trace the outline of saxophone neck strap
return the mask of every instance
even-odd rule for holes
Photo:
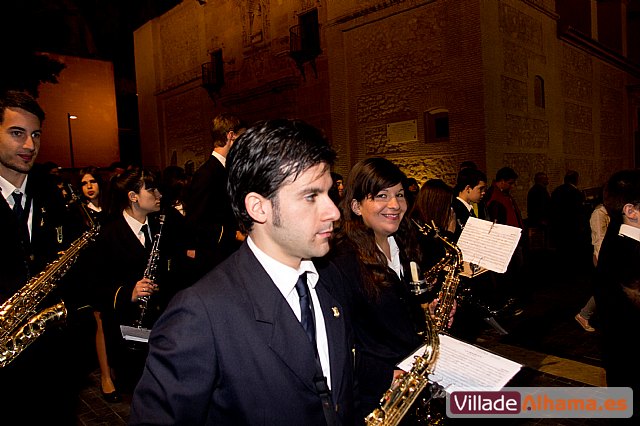
[[[316,391],[320,397],[322,404],[323,411],[327,426],[337,426],[338,424],[330,389],[327,384],[327,379],[323,372],[318,356],[316,356],[316,373],[314,377],[314,384]]]

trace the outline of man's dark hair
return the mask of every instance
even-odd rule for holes
[[[5,109],[9,108],[11,109],[20,108],[34,115],[42,122],[45,120],[45,113],[34,98],[30,95],[26,93],[17,91],[8,91],[0,94],[0,123],[4,122],[4,117]]]
[[[468,167],[460,170],[457,177],[456,184],[454,188],[454,195],[456,196],[465,189],[467,185],[471,188],[475,187],[482,181],[486,183],[487,179],[486,175],[480,170]]]
[[[333,165],[336,155],[321,131],[306,123],[298,120],[279,119],[259,122],[248,129],[237,139],[231,148],[227,157],[228,178],[227,187],[234,213],[242,230],[248,232],[252,229],[253,221],[245,207],[245,196],[253,191],[270,200],[274,200],[278,191],[284,184],[294,181],[301,174],[311,167],[324,162],[328,167]]]
[[[577,186],[579,177],[578,171],[570,170],[568,171],[567,171],[564,177],[564,183],[567,184],[571,184]]]
[[[608,181],[603,191],[604,205],[611,220],[621,224],[623,219],[623,208],[627,203],[636,206],[640,205],[640,169],[629,169],[619,171],[613,174]]]
[[[221,113],[211,121],[211,133],[214,145],[214,147],[222,147],[226,145],[227,141],[227,133],[231,131],[237,132],[245,127],[242,121],[237,117],[228,113]]]
[[[475,162],[468,160],[467,161],[463,161],[460,165],[459,170],[462,170],[468,168],[476,169],[478,168]]]
[[[534,183],[538,184],[542,184],[547,176],[548,175],[544,172],[537,172],[534,176]]]
[[[508,167],[504,167],[500,169],[499,169],[497,173],[496,174],[496,181],[506,181],[512,179],[517,179],[518,175],[512,168]]]

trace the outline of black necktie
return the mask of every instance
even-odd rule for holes
[[[149,233],[149,229],[147,224],[144,224],[141,228],[144,238],[144,245],[146,249],[150,249],[151,247],[152,241]]]
[[[14,192],[10,195],[12,195],[14,202],[13,211],[17,218],[19,223],[19,229],[24,246],[27,251],[29,250],[28,247],[30,243],[30,234],[28,228],[26,213],[22,205],[22,200],[23,194],[20,192]]]
[[[13,211],[16,215],[21,224],[23,220],[24,210],[21,202],[23,194],[19,192],[13,192],[12,195],[14,202]]]
[[[300,299],[301,317],[301,323],[310,341],[314,347],[316,346],[315,339],[315,325],[311,305],[311,298],[307,284],[306,272],[299,276],[299,278],[295,286],[297,292]]]
[[[475,211],[473,207],[470,210],[470,217],[476,217]]]

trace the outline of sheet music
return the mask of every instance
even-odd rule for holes
[[[133,327],[130,326],[120,325],[121,333],[125,340],[147,343],[149,339],[149,336],[151,331],[150,329]]]
[[[502,273],[506,271],[513,254],[521,236],[522,229],[516,227],[499,224],[473,217],[469,218],[463,229],[457,244],[463,255],[463,260],[477,265],[495,272]]]
[[[496,391],[502,389],[520,369],[522,365],[447,335],[440,334],[439,356],[435,368],[434,373],[429,376],[430,380],[438,383],[449,393],[462,390],[489,390]],[[415,357],[424,353],[424,345],[397,365],[403,371],[409,371],[413,364]]]

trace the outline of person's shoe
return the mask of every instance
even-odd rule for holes
[[[121,401],[122,400],[121,396],[117,390],[115,390],[109,393],[106,393],[102,390],[102,395],[105,400],[106,401],[110,403],[117,403]]]
[[[583,317],[578,313],[574,318],[581,326],[585,331],[590,332],[594,332],[595,330],[594,328],[590,326],[588,320]]]

